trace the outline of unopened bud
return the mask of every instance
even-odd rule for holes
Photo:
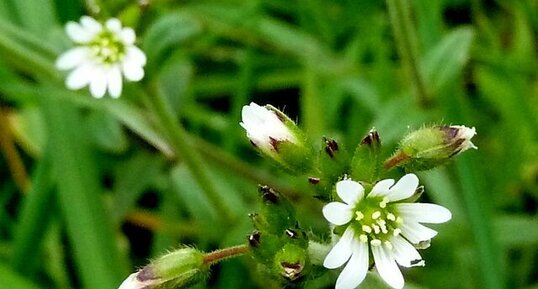
[[[308,253],[305,249],[293,244],[286,244],[276,255],[274,261],[274,268],[278,273],[280,275],[289,281],[294,281],[305,275],[310,268],[310,262],[308,257]]]
[[[242,110],[242,122],[239,124],[247,131],[247,136],[255,147],[264,155],[272,159],[290,171],[298,173],[302,173],[310,169],[313,164],[313,156],[312,149],[306,143],[304,135],[294,122],[282,112],[270,105],[262,106],[252,102],[248,105],[244,106]]]
[[[390,159],[385,162],[385,168],[389,169],[396,166],[403,166],[409,171],[414,171],[427,170],[446,163],[450,158],[458,154],[471,148],[478,148],[471,142],[471,138],[476,134],[475,128],[470,128],[458,125],[451,126],[436,126],[424,128],[414,131],[405,136],[401,142],[398,151]]]
[[[371,129],[365,137],[360,142],[355,151],[352,161],[352,178],[368,182],[372,182],[377,179],[380,170],[381,164],[379,157],[381,143],[379,135],[375,129]]]
[[[152,289],[167,288],[167,286],[172,284],[176,288],[187,288],[203,280],[207,274],[208,266],[204,264],[204,255],[199,251],[193,248],[182,248],[161,257],[144,267],[136,273],[131,274],[128,278],[124,280],[118,289]]]

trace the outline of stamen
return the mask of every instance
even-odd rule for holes
[[[367,235],[363,234],[362,233],[359,237],[359,240],[364,243],[367,243],[368,239]]]
[[[394,228],[393,235],[394,236],[399,236],[397,235],[401,234],[401,229],[397,228],[395,230]]]
[[[402,218],[398,216],[395,221],[397,222],[395,223],[402,224],[403,223],[403,219]]]
[[[356,217],[355,220],[358,221],[362,220],[364,218],[364,214],[362,212],[358,211],[354,212],[356,213]]]
[[[393,246],[391,242],[387,240],[387,241],[384,242],[385,247],[390,250],[394,249],[393,248]]]
[[[373,246],[380,246],[381,244],[381,240],[375,239],[374,239],[369,243]]]
[[[375,234],[379,234],[380,232],[380,227],[374,224],[372,226]]]
[[[381,230],[383,234],[387,234],[388,232],[387,228],[385,224],[380,224]]]
[[[363,225],[362,228],[363,231],[367,233],[371,233],[372,231],[371,227],[367,226],[368,225]]]
[[[386,208],[387,204],[389,201],[390,200],[386,197],[384,197],[382,201],[379,204],[380,208]]]
[[[396,219],[395,215],[391,213],[388,213],[387,215],[387,219],[391,221],[395,221]]]
[[[381,216],[381,212],[379,211],[374,211],[376,212],[372,213],[372,219],[374,219],[374,220],[379,218]]]

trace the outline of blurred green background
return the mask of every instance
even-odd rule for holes
[[[239,125],[241,107],[251,101],[282,108],[305,129],[318,148],[321,136],[332,136],[351,149],[372,126],[379,131],[384,145],[394,147],[405,132],[425,124],[462,124],[476,127],[478,135],[472,140],[480,149],[466,152],[450,165],[419,174],[427,192],[422,198],[451,208],[454,216],[452,222],[435,227],[440,231],[431,248],[422,252],[428,265],[404,272],[408,288],[538,288],[538,68],[538,2],[534,0],[294,0],[179,1],[161,0],[126,1],[0,0],[0,289],[67,288],[103,289],[117,287],[127,274],[170,249],[185,243],[206,251],[243,243],[253,228],[246,214],[257,211],[257,184],[269,184],[294,199],[304,228],[323,228],[322,204],[308,196],[308,184],[285,175],[256,154]],[[93,99],[86,90],[68,91],[63,84],[63,74],[54,69],[54,58],[71,46],[62,28],[67,20],[78,21],[81,15],[91,15],[102,20],[115,16],[137,31],[137,44],[147,55],[146,78],[140,83],[127,83],[121,99]],[[208,282],[196,288],[271,288],[247,256],[217,264]],[[333,288],[336,271],[309,284],[308,288]],[[151,98],[154,94],[165,97],[162,103]]]

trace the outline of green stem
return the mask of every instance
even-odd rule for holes
[[[221,194],[217,192],[216,187],[207,170],[204,165],[203,160],[198,151],[193,148],[191,143],[188,142],[188,135],[178,119],[177,119],[166,98],[159,88],[157,84],[150,84],[150,100],[148,104],[153,108],[163,130],[168,137],[173,147],[185,163],[201,188],[226,223],[230,223],[233,218],[232,214],[226,206]]]
[[[411,79],[420,104],[423,108],[429,106],[431,99],[419,67],[418,50],[417,37],[411,20],[407,0],[387,0],[387,5],[399,54],[407,69]]]
[[[204,259],[204,264],[209,265],[211,265],[217,263],[226,259],[240,256],[248,252],[250,249],[249,245],[244,244],[232,247],[231,247],[218,250],[205,254]]]

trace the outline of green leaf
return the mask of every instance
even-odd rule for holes
[[[437,45],[427,52],[421,62],[421,71],[428,86],[434,94],[440,92],[448,85],[454,82],[455,79],[462,74],[463,68],[469,58],[469,54],[474,34],[473,30],[469,27],[465,27],[454,30],[444,37]]]
[[[2,283],[6,286],[9,286],[10,289],[37,289],[42,288],[28,281],[22,276],[19,275],[11,270],[10,268],[3,264],[0,264],[0,279]]]
[[[110,220],[99,193],[101,189],[98,174],[91,153],[87,138],[87,132],[78,112],[73,106],[66,102],[47,97],[43,102],[48,129],[49,143],[48,147],[53,158],[52,169],[57,186],[57,190],[60,207],[65,223],[68,237],[70,242],[77,271],[80,275],[83,286],[88,289],[116,288],[127,271],[120,260],[114,232]]]

